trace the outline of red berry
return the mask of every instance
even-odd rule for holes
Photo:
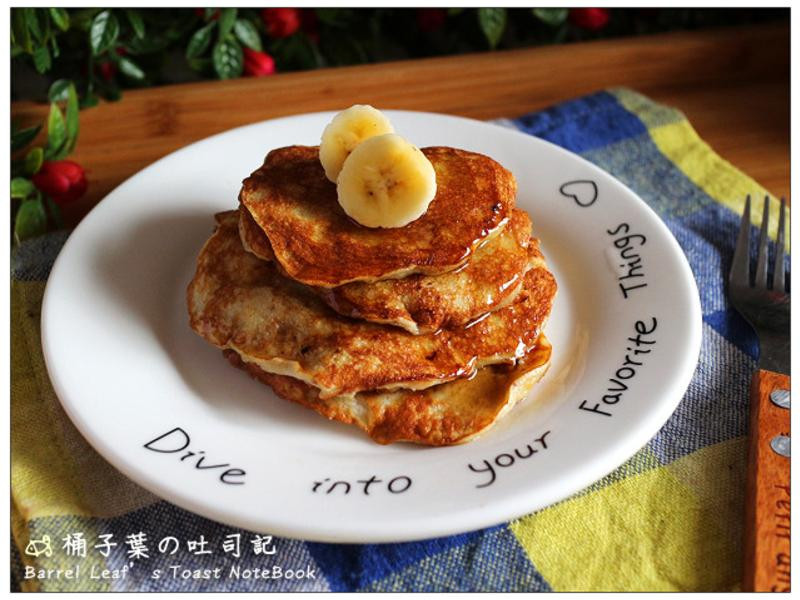
[[[110,61],[105,61],[98,64],[97,67],[99,73],[104,80],[108,82],[112,81],[116,75],[117,69],[116,65]]]
[[[601,29],[607,25],[610,19],[609,9],[601,8],[572,8],[569,13],[569,19],[571,23],[583,29],[595,31]]]
[[[259,77],[274,74],[276,69],[274,59],[268,53],[256,51],[244,46],[243,50],[244,56],[244,73],[249,76]]]
[[[274,38],[283,38],[293,34],[300,28],[301,22],[301,18],[300,11],[295,8],[266,8],[261,11],[261,16],[266,28],[268,34]]]
[[[83,168],[75,162],[66,160],[58,161],[45,161],[38,172],[31,179],[37,188],[51,198],[56,204],[63,205],[73,202],[83,196],[89,186]]]

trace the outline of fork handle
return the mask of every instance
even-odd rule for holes
[[[745,502],[745,537],[743,579],[743,590],[755,592],[790,592],[790,459],[776,452],[770,445],[775,436],[790,436],[790,410],[776,405],[770,400],[770,394],[775,390],[790,390],[790,376],[759,369],[752,377],[751,394],[747,494]]]

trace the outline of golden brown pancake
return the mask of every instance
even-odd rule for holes
[[[226,350],[226,355],[232,364],[245,370],[254,378],[271,386],[278,396],[310,408],[327,418],[360,427],[375,441],[382,444],[402,441],[438,446],[463,443],[471,440],[487,430],[529,392],[532,386],[543,376],[549,365],[551,347],[543,333],[532,349],[514,365],[495,365],[482,368],[471,378],[459,379],[422,390],[369,391],[326,399],[320,399],[319,390],[295,378],[265,372],[255,365],[242,361],[234,351]]]
[[[239,199],[265,233],[278,262],[291,278],[309,285],[333,287],[354,281],[374,281],[389,278],[400,278],[414,273],[437,274],[452,270],[465,263],[475,249],[485,240],[498,233],[509,220],[515,199],[516,184],[512,174],[495,161],[483,155],[447,147],[434,147],[421,149],[435,167],[437,181],[437,193],[424,215],[406,226],[393,229],[365,227],[348,218],[337,201],[336,186],[326,178],[319,160],[317,147],[291,146],[271,151],[260,168],[244,180]]]
[[[462,269],[438,275],[413,275],[400,279],[389,279],[373,282],[354,282],[333,288],[312,287],[314,291],[331,307],[340,314],[373,322],[398,326],[414,334],[430,333],[439,329],[462,327],[481,315],[510,304],[522,289],[523,276],[529,268],[544,261],[536,241],[530,238],[531,222],[526,212],[515,208],[509,223],[502,232],[477,249],[472,257]],[[267,237],[246,209],[240,209],[239,231],[244,248],[264,260],[275,260]]]
[[[556,286],[553,276],[542,266],[526,272],[522,291],[514,304],[489,314],[462,330],[444,330],[440,333],[416,336],[397,328],[348,319],[334,312],[306,287],[281,275],[272,263],[261,260],[243,249],[238,231],[238,213],[231,211],[217,216],[219,226],[203,248],[197,261],[197,271],[187,291],[191,327],[203,338],[222,349],[233,349],[245,361],[269,372],[294,377],[318,388],[322,399],[369,390],[403,388],[420,389],[472,374],[486,365],[512,362],[522,356],[533,346],[550,311]]]

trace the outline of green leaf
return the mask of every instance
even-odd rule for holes
[[[220,16],[218,20],[219,24],[219,40],[222,41],[229,35],[236,20],[237,10],[236,8],[224,8],[220,10]]]
[[[11,140],[11,151],[13,152],[22,149],[35,139],[42,127],[41,125],[36,126],[20,130],[12,133]]]
[[[220,79],[228,79],[238,77],[241,75],[243,67],[243,54],[241,46],[234,40],[224,40],[215,44],[212,55],[214,69]]]
[[[42,9],[38,9],[36,13],[41,27],[42,27],[42,34],[41,43],[46,46],[48,40],[55,35],[48,9],[44,8]]]
[[[506,9],[502,8],[478,8],[478,18],[480,27],[484,34],[491,48],[495,48],[499,42],[505,29],[507,16]]]
[[[38,41],[41,41],[42,35],[35,8],[25,8],[23,9],[26,25],[32,38]]]
[[[246,46],[252,49],[260,52],[262,49],[261,39],[258,31],[254,25],[249,21],[245,19],[237,19],[233,26],[233,30],[237,38]]]
[[[532,11],[535,17],[549,26],[556,27],[564,23],[569,15],[569,8],[533,8]]]
[[[33,52],[32,42],[29,29],[28,28],[24,11],[27,9],[19,8],[12,8],[12,21],[11,28],[15,43],[24,49],[25,52],[29,53]]]
[[[137,38],[144,38],[145,34],[145,25],[140,13],[134,9],[125,9],[125,14]]]
[[[35,191],[35,187],[29,179],[22,177],[16,177],[11,180],[10,188],[11,194],[11,198],[20,199],[24,200]]]
[[[67,134],[66,151],[65,156],[71,153],[74,149],[77,142],[79,130],[79,112],[80,108],[77,93],[74,84],[70,83],[67,90],[66,121],[66,128]]]
[[[186,53],[187,59],[197,58],[206,52],[210,44],[212,37],[212,30],[215,26],[217,22],[212,22],[206,25],[195,32],[190,39],[187,46]]]
[[[60,50],[58,45],[57,43],[56,36],[51,36],[50,40],[51,46],[51,53],[53,57],[54,58],[58,58],[60,54]]]
[[[17,211],[14,228],[14,236],[17,243],[23,242],[22,241],[42,234],[46,231],[47,225],[47,218],[41,198],[34,198],[23,202]]]
[[[57,27],[63,31],[67,31],[69,29],[70,21],[68,12],[62,8],[48,8],[51,20],[55,23]]]
[[[158,53],[165,51],[170,42],[167,36],[163,35],[159,35],[151,32],[144,38],[132,38],[127,42],[125,47],[129,54],[135,56]]]
[[[50,111],[48,121],[47,159],[58,160],[60,154],[67,140],[66,126],[63,115],[59,107],[56,103],[51,103]]]
[[[64,226],[63,218],[62,216],[60,207],[48,196],[44,196],[44,200],[47,210],[52,218],[53,221],[57,228],[63,228]]]
[[[121,72],[127,76],[135,80],[140,81],[145,78],[145,73],[135,62],[125,57],[119,57],[118,64]]]
[[[36,174],[40,169],[44,160],[44,153],[42,148],[37,146],[31,149],[26,155],[24,163],[24,172],[29,176]]]
[[[68,79],[58,79],[51,84],[48,93],[48,97],[51,102],[58,102],[67,100],[69,87],[73,83]]]
[[[51,66],[51,57],[47,46],[39,46],[34,51],[32,56],[35,67],[38,73],[42,74],[49,70]]]
[[[104,10],[96,15],[92,21],[89,33],[89,39],[91,48],[94,55],[98,55],[112,47],[116,41],[119,34],[119,24],[115,15],[109,10]]]
[[[72,27],[79,29],[81,31],[88,32],[91,28],[94,17],[103,10],[102,8],[92,7],[94,8],[74,9],[70,16]]]

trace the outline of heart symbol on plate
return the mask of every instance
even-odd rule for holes
[[[589,207],[596,201],[598,194],[597,184],[593,181],[589,180],[576,180],[565,183],[559,188],[562,195],[574,199],[577,204],[582,207]]]

